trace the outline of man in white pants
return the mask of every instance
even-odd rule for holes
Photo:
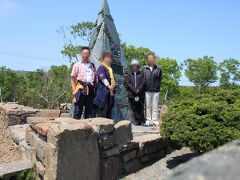
[[[145,96],[146,116],[146,125],[149,126],[153,126],[153,125],[157,126],[159,125],[159,121],[158,108],[159,103],[160,89],[162,78],[162,70],[156,64],[156,57],[154,53],[149,53],[146,58],[147,62],[148,65],[143,68],[143,72],[145,77],[145,91],[146,89]]]

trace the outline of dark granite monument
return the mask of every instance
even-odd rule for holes
[[[113,61],[112,66],[115,76],[116,83],[116,87],[115,104],[112,113],[112,118],[116,121],[124,120],[129,118],[129,110],[127,100],[127,92],[123,83],[123,79],[124,75],[127,71],[128,67],[127,62],[124,56],[123,50],[121,48],[120,43],[120,39],[115,26],[112,16],[111,17],[109,6],[107,0],[103,0],[103,3],[96,22],[96,27],[94,31],[89,45],[92,51],[92,55],[91,59],[94,64],[98,67],[99,66],[101,57],[103,52],[108,52],[112,53],[113,57]]]

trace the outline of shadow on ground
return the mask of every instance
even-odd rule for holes
[[[183,155],[172,157],[172,159],[166,162],[167,166],[167,168],[172,169],[179,165],[188,161],[197,156],[195,153],[186,153],[188,154],[183,154]]]

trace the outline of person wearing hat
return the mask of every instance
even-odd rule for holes
[[[126,81],[126,85],[128,92],[128,96],[130,105],[133,112],[136,125],[139,125],[144,124],[145,120],[144,113],[144,100],[145,94],[144,90],[145,82],[144,74],[139,70],[140,65],[138,60],[137,59],[133,59],[131,62],[131,66],[130,71],[127,76],[125,80]]]

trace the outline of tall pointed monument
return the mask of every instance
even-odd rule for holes
[[[116,87],[115,104],[112,113],[112,118],[116,121],[124,120],[129,119],[129,110],[127,100],[127,92],[124,85],[123,81],[123,77],[126,72],[128,68],[126,59],[125,59],[123,51],[120,45],[120,39],[118,34],[112,17],[110,13],[110,9],[107,0],[103,0],[103,3],[97,18],[95,30],[94,31],[89,45],[92,51],[92,55],[91,59],[94,64],[98,67],[99,66],[101,57],[103,52],[108,52],[112,53],[113,57],[113,61],[112,66],[115,76],[116,83]]]

